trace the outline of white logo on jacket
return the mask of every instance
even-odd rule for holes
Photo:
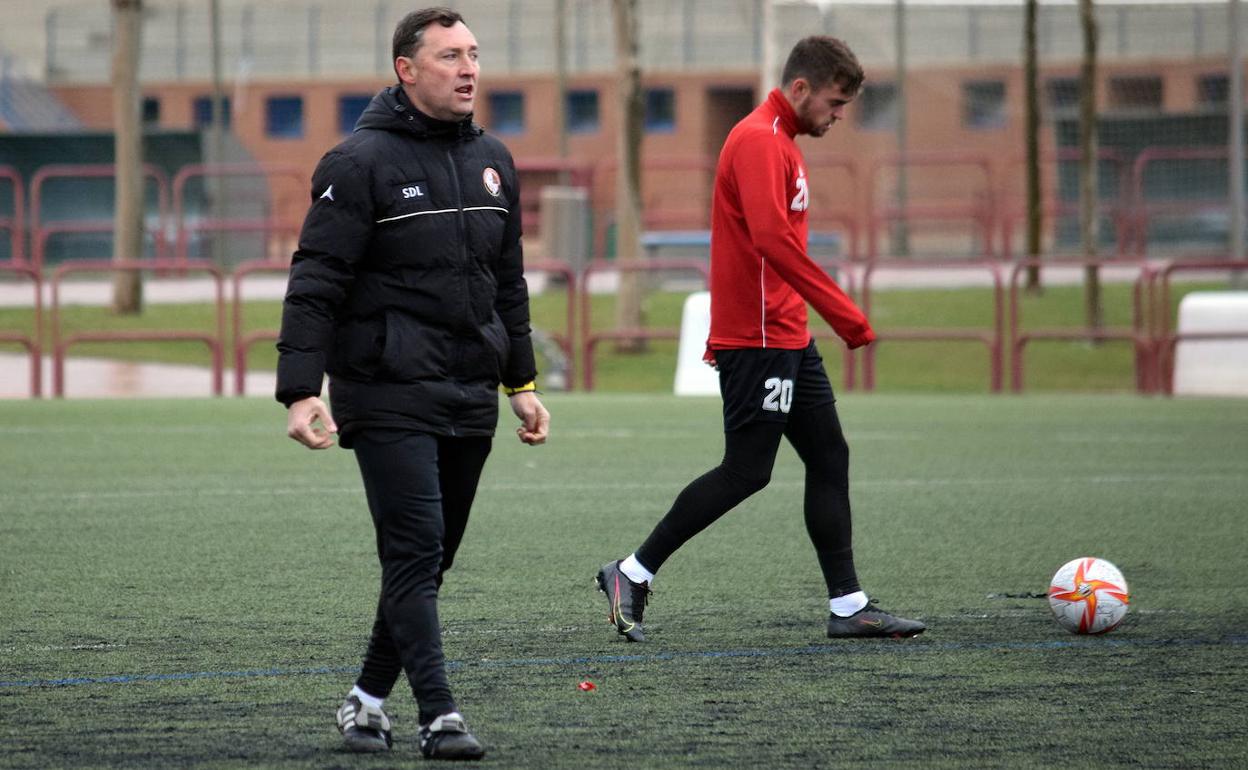
[[[487,167],[483,172],[483,183],[487,192],[496,197],[500,194],[501,188],[501,179],[498,172],[491,167]]]
[[[807,179],[803,167],[798,166],[798,175],[795,181],[796,194],[793,198],[790,204],[790,210],[799,212],[806,211],[809,205],[809,192]]]

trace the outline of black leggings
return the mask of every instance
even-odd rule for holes
[[[833,402],[790,416],[786,423],[754,421],[725,434],[725,455],[720,465],[691,482],[677,497],[673,505],[636,552],[636,559],[651,572],[656,572],[676,550],[731,509],[769,483],[781,436],[787,438],[805,465],[804,517],[807,531],[816,553],[831,598],[860,590],[853,562],[851,509],[848,491],[849,452]]]
[[[446,676],[436,604],[443,573],[450,568],[465,530],[480,475],[491,448],[491,438],[448,438],[404,431],[368,431],[356,437],[354,447],[376,532],[377,550],[382,569],[381,590],[372,632],[357,685],[372,696],[388,697],[401,671],[406,671],[412,691],[418,702],[422,724],[456,709]]]

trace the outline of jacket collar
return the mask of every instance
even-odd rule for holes
[[[769,106],[777,120],[776,125],[787,134],[790,138],[794,138],[798,132],[798,119],[795,111],[788,100],[779,88],[775,88],[769,93],[765,103]]]
[[[443,121],[424,114],[411,103],[401,86],[395,85],[383,90],[376,95],[357,123],[355,128],[373,128],[392,131],[404,131],[412,133],[421,138],[466,139],[481,135],[484,130],[472,121],[472,114],[459,121]]]

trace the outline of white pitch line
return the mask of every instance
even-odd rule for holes
[[[141,426],[114,425],[110,426],[92,426],[89,431],[93,435],[115,434],[120,435],[193,435],[208,434],[215,435],[238,434],[270,434],[276,437],[284,437],[283,431],[266,427],[243,428],[216,426]],[[80,425],[59,425],[55,426],[0,426],[0,435],[17,435],[68,434],[81,435],[88,430]]]
[[[643,439],[707,439],[715,435],[714,429],[690,431],[660,430],[639,430],[626,428],[614,429],[559,429],[556,438],[565,439],[616,439],[620,440]],[[850,432],[846,437],[851,441],[919,441],[928,438],[922,434],[916,433],[863,432]]]
[[[854,481],[851,486],[855,488],[960,487],[994,487],[1019,485],[1122,484],[1183,484],[1233,481],[1245,482],[1246,477],[1240,472],[1197,474],[1115,474],[1078,477],[1066,476],[991,479],[973,478],[956,479],[944,478],[863,479]],[[141,499],[167,497],[184,499],[198,497],[269,497],[359,494],[363,491],[357,486],[335,487],[257,488],[232,488],[198,489],[184,487],[144,490],[56,492],[6,492],[5,501],[26,500],[91,501]],[[688,479],[682,476],[668,480],[656,479],[633,482],[601,482],[561,483],[556,486],[560,491],[630,490],[660,490],[665,486],[677,487],[687,483]],[[530,492],[549,493],[556,485],[552,483],[526,483],[510,484],[497,483],[481,485],[480,492]],[[804,480],[772,480],[768,488],[803,488]]]
[[[96,644],[62,645],[31,645],[0,647],[0,654],[15,654],[31,652],[51,652],[118,649],[130,646],[124,643],[98,643]]]
[[[527,633],[568,634],[599,631],[602,626],[598,624],[589,625],[503,626],[486,627],[476,623],[451,622],[442,631],[442,636],[460,636],[469,637],[514,635],[517,628],[523,627]],[[981,613],[971,612],[944,614],[915,614],[914,616],[926,621],[956,621],[967,620],[1016,619],[1036,614],[1037,609],[1043,609],[1041,599],[1033,599],[1035,607]],[[9,655],[36,652],[86,651],[119,649],[129,647],[128,643],[99,643],[72,645],[27,645],[0,647],[0,654]],[[1182,609],[1148,609],[1132,608],[1130,616],[1147,615],[1190,615],[1190,611]],[[812,611],[812,617],[819,618],[824,610]]]
[[[1054,440],[1065,443],[1128,444],[1155,444],[1159,441],[1157,435],[1092,434],[1091,434],[1061,433],[1055,435]]]
[[[271,435],[277,438],[285,438],[280,430],[268,427],[241,428],[206,425],[150,426],[111,425],[92,427],[92,435],[145,435]],[[608,440],[705,439],[714,435],[714,430],[640,430],[627,428],[587,429],[558,429],[556,438],[572,440]],[[82,426],[55,425],[43,426],[20,426],[0,426],[0,435],[30,436],[47,435],[82,435]],[[848,435],[852,441],[920,441],[927,437],[917,433],[894,433],[865,431]]]

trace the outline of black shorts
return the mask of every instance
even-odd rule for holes
[[[724,349],[715,351],[722,400],[725,432],[736,430],[751,422],[758,421],[787,423],[789,417],[836,401],[821,357],[813,340],[805,349],[791,350],[770,348]]]

